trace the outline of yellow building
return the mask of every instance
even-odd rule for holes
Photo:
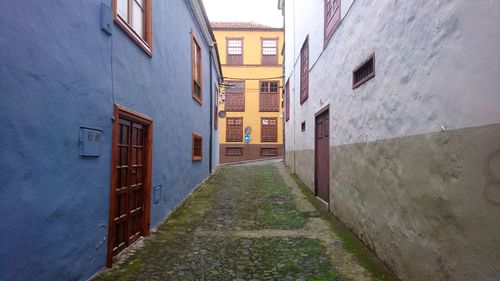
[[[216,39],[221,60],[225,83],[226,86],[221,89],[224,94],[218,109],[226,111],[226,117],[219,119],[220,127],[219,131],[220,141],[220,163],[236,162],[256,159],[282,156],[283,152],[282,105],[281,99],[282,85],[282,62],[281,49],[283,45],[283,29],[270,27],[250,22],[220,22],[211,23]],[[250,137],[249,141],[245,139],[246,135]]]

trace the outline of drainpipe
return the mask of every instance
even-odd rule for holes
[[[213,60],[212,62],[213,43],[210,47],[209,63],[210,67],[210,112],[210,116],[209,121],[210,119],[209,129],[210,127],[209,140],[210,144],[209,145],[209,172],[211,175],[212,171],[212,165],[213,165],[212,161],[213,147],[212,148],[213,142],[213,112],[213,90],[212,81],[213,77],[212,68]]]

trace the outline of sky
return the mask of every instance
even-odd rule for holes
[[[273,27],[283,27],[283,20],[280,9],[278,11],[278,0],[203,0],[204,5],[205,7],[210,21],[220,21],[224,22],[231,21],[247,22],[251,21]]]

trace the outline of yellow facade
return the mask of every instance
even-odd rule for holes
[[[243,128],[251,126],[251,138],[250,145],[273,146],[280,146],[281,151],[283,142],[282,97],[283,82],[282,81],[282,58],[281,53],[283,45],[283,31],[275,29],[273,30],[219,30],[214,27],[214,32],[217,42],[224,75],[226,82],[233,80],[244,80],[245,96],[245,112],[227,112],[227,117],[243,117]],[[278,81],[278,90],[279,112],[260,112],[259,101],[259,89],[261,81]],[[243,48],[243,65],[227,65],[227,38],[242,38]],[[262,52],[262,38],[277,38],[277,54],[278,64],[270,66],[261,64]],[[277,117],[277,142],[261,142],[261,117]],[[219,120],[220,127],[219,131],[221,147],[221,160],[224,160],[224,145],[239,145],[245,148],[245,142],[226,142],[226,117]],[[219,104],[219,110],[224,110],[224,101]]]

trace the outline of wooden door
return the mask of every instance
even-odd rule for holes
[[[329,190],[330,186],[329,181],[329,113],[328,108],[318,114],[315,121],[315,192],[316,196],[328,204],[329,204]]]
[[[112,258],[135,241],[140,237],[149,234],[149,204],[150,189],[149,185],[150,179],[150,154],[151,138],[147,136],[151,129],[151,125],[148,120],[142,120],[124,112],[116,114],[117,116],[117,121],[115,125],[115,132],[113,144],[113,163],[110,211],[110,218],[108,254],[108,267],[112,266]]]

